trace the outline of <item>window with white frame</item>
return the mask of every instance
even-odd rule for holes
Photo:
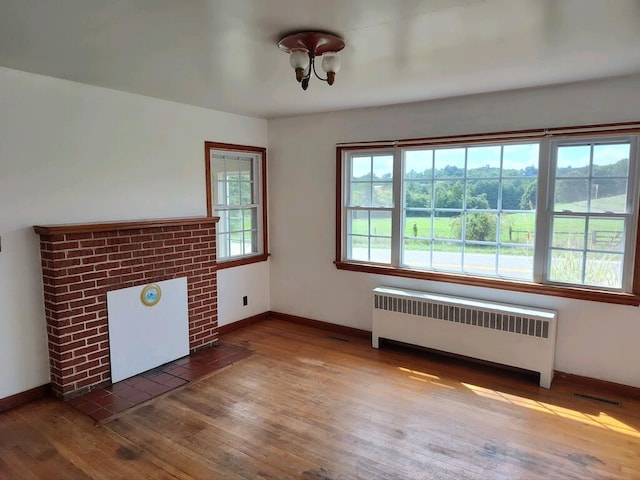
[[[236,145],[219,144],[207,142],[206,146],[208,205],[209,214],[220,218],[217,227],[217,257],[219,262],[228,262],[247,259],[261,261],[267,252],[265,227],[266,223],[265,199],[266,195],[264,182],[266,149]]]
[[[414,278],[437,279],[440,273],[450,281],[473,277],[492,279],[491,287],[509,283],[524,291],[523,283],[559,289],[576,289],[623,294],[637,294],[633,285],[638,212],[637,131],[626,129],[624,134],[601,129],[595,132],[568,135],[528,132],[479,136],[471,141],[449,137],[444,140],[407,141],[396,146],[339,146],[338,237],[336,265],[341,268],[383,273]]]

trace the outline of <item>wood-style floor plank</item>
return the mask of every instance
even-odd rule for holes
[[[481,479],[640,479],[640,401],[603,392],[583,392],[580,386],[558,378],[550,390],[539,388],[533,377],[391,345],[375,351],[365,339],[333,334],[304,326],[274,320],[261,322],[226,334],[222,340],[253,350],[252,356],[127,412],[99,426],[67,404],[49,398],[0,415],[0,479],[78,478],[275,479],[334,480]],[[620,402],[619,406],[576,397],[574,393],[586,393]]]

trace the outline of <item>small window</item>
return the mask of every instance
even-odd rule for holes
[[[548,282],[616,290],[630,291],[632,270],[624,265],[632,265],[634,248],[624,248],[635,243],[629,234],[635,229],[636,217],[634,196],[635,186],[630,177],[630,160],[633,148],[631,139],[616,140],[611,141],[589,142],[552,142],[553,165],[551,205],[548,222],[551,234],[550,239],[547,275]]]
[[[217,227],[217,257],[220,268],[265,260],[267,255],[266,212],[266,187],[264,182],[266,166],[266,150],[262,148],[205,142],[206,158],[208,215],[220,217]]]

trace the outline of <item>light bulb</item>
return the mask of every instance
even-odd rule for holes
[[[292,50],[290,56],[290,64],[292,68],[306,70],[308,67],[310,62],[307,50]]]
[[[325,72],[332,72],[337,73],[340,69],[341,64],[339,56],[336,52],[327,52],[322,55],[322,67]]]

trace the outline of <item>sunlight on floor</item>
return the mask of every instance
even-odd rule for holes
[[[548,403],[504,393],[471,384],[461,383],[464,386],[476,394],[482,397],[503,402],[548,414],[613,431],[638,438],[640,438],[640,432],[634,428],[612,417],[606,413],[600,411],[598,415],[593,415]]]
[[[410,369],[403,367],[398,367],[399,370],[405,373],[409,374],[409,378],[413,380],[425,383],[436,385],[440,387],[451,389],[456,389],[452,385],[448,385],[437,380],[441,380],[438,376],[415,370]]]

